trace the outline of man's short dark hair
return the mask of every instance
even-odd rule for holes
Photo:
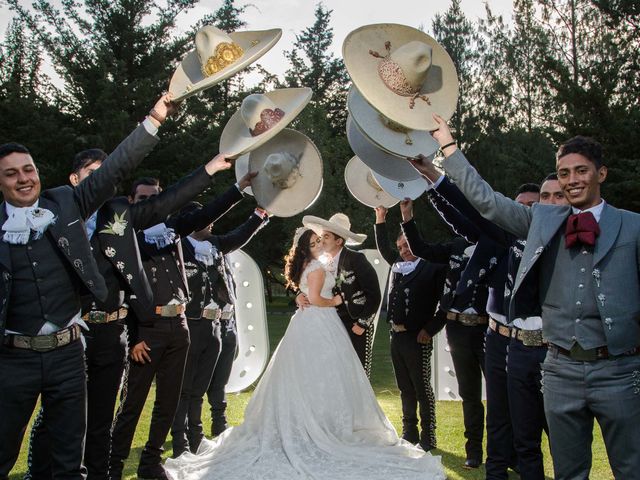
[[[552,172],[545,177],[542,182],[543,183],[547,181],[556,181],[558,180],[558,176],[556,172]]]
[[[25,154],[30,155],[29,150],[23,145],[15,142],[11,142],[0,145],[0,159],[2,159],[9,155],[13,153],[21,153]]]
[[[72,166],[72,173],[79,173],[80,170],[93,164],[97,162],[102,162],[107,158],[107,154],[103,150],[96,148],[81,151],[75,155]]]
[[[517,189],[515,193],[514,198],[523,193],[540,193],[540,187],[538,184],[532,183],[527,183],[520,185]]]
[[[572,153],[580,154],[592,162],[595,166],[597,170],[604,165],[603,158],[603,153],[601,144],[596,141],[592,138],[584,136],[576,136],[561,144],[556,154],[556,161],[565,156]]]
[[[130,194],[131,198],[135,197],[137,187],[141,185],[154,186],[160,187],[160,182],[158,178],[152,177],[142,177],[135,180],[132,185]]]

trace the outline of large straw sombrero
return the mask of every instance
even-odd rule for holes
[[[235,176],[238,183],[249,171],[249,155],[243,155],[235,160],[234,164]],[[244,189],[243,192],[249,195],[253,196],[253,192],[250,186]]]
[[[415,157],[420,154],[427,156],[437,151],[439,147],[438,143],[429,132],[407,128],[386,117],[371,106],[358,91],[356,87],[352,85],[348,97],[348,109],[353,121],[355,121],[360,130],[375,144],[380,148],[393,154],[405,157]]]
[[[380,206],[389,208],[398,203],[398,199],[393,197],[383,189],[374,176],[370,168],[358,157],[355,156],[350,159],[345,168],[344,176],[346,185],[350,192],[360,203],[373,208]]]
[[[247,155],[249,171],[257,171],[258,175],[252,179],[252,192],[258,204],[272,215],[280,217],[288,217],[296,215],[310,206],[319,196],[322,186],[322,177],[323,167],[321,155],[311,140],[299,132],[289,129],[284,129],[270,141],[253,150]]]
[[[213,26],[205,26],[196,33],[195,40],[195,49],[187,53],[176,70],[170,82],[169,90],[174,96],[174,100],[181,100],[200,92],[217,84],[238,72],[257,60],[273,47],[281,37],[282,29],[275,29],[259,31],[248,31],[227,33]]]
[[[258,147],[271,139],[281,131],[301,112],[311,99],[312,90],[306,87],[296,88],[278,89],[262,94],[251,94],[244,99],[239,110],[233,114],[224,128],[220,140],[220,152],[224,153],[231,157],[242,155]]]
[[[302,221],[303,225],[313,230],[317,235],[321,235],[323,231],[329,231],[345,239],[345,243],[348,245],[357,245],[363,243],[367,236],[364,234],[359,234],[351,232],[351,224],[348,216],[342,213],[335,213],[328,221],[319,217],[308,215],[304,216]]]
[[[458,95],[458,82],[455,67],[452,60],[444,49],[435,39],[415,28],[397,24],[374,24],[361,27],[349,33],[344,42],[342,51],[345,65],[353,82],[367,101],[383,115],[405,127],[417,130],[435,130],[437,126],[431,114],[436,113],[448,120],[453,114],[456,107]]]
[[[407,159],[396,156],[384,151],[376,146],[367,136],[362,133],[357,125],[349,115],[347,121],[347,137],[350,145],[354,153],[370,168],[374,171],[388,178],[399,181],[405,181],[414,180],[420,177],[420,173],[413,167]]]
[[[383,190],[395,199],[400,200],[407,198],[414,200],[421,196],[426,191],[428,184],[426,180],[421,177],[417,179],[408,181],[400,181],[389,179],[373,171],[372,173],[375,179]]]

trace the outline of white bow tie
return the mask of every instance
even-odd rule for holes
[[[195,255],[196,260],[197,260],[205,265],[210,266],[214,264],[214,259],[217,254],[217,248],[208,241],[199,241],[189,237],[190,241],[194,247]]]
[[[55,216],[50,210],[38,207],[13,207],[8,214],[8,218],[1,228],[5,231],[3,238],[5,242],[13,244],[27,244],[32,230],[34,233],[34,239],[40,239],[48,226],[55,221]]]
[[[163,222],[154,226],[148,228],[144,230],[145,241],[150,244],[154,244],[160,249],[165,247],[175,242],[176,236],[174,229],[167,227]]]

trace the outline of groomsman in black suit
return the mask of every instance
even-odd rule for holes
[[[201,441],[204,436],[201,417],[203,398],[211,382],[221,350],[221,320],[229,321],[232,317],[234,301],[229,293],[235,290],[226,285],[234,280],[230,277],[224,256],[248,243],[255,233],[268,222],[268,214],[258,207],[248,220],[227,234],[219,235],[211,235],[211,225],[188,236],[183,245],[185,269],[191,297],[186,309],[186,314],[191,341],[187,358],[180,400],[171,430],[174,458],[186,451],[196,452]],[[184,208],[183,212],[198,210],[203,207],[195,201]]]
[[[201,229],[222,215],[242,198],[241,188],[248,186],[249,180],[233,187],[198,211],[171,217],[167,220],[137,233],[141,261],[152,291],[153,304],[149,305],[137,298],[131,298],[131,304],[137,316],[137,330],[130,332],[132,348],[130,361],[125,372],[125,383],[121,395],[121,401],[114,423],[109,472],[110,479],[121,479],[125,459],[129,454],[136,427],[154,378],[156,379],[156,398],[151,421],[148,440],[142,452],[138,468],[138,477],[149,479],[166,479],[167,475],[161,463],[161,453],[177,408],[187,352],[189,347],[189,334],[184,313],[189,291],[184,268],[181,238]],[[150,178],[134,183],[131,196],[132,203],[145,202],[152,196],[160,194],[161,189],[158,182]],[[212,161],[222,168],[229,168],[230,164],[221,153]]]
[[[89,330],[85,337],[86,341],[87,383],[87,431],[84,461],[89,479],[107,479],[113,414],[124,368],[127,347],[125,327],[129,312],[127,297],[131,295],[138,299],[137,305],[152,305],[151,288],[141,263],[135,231],[155,225],[211,185],[211,177],[220,169],[226,168],[226,162],[217,157],[166,190],[143,201],[132,204],[124,197],[117,197],[106,202],[86,223],[87,235],[91,242],[93,255],[106,282],[109,293],[105,302],[88,295],[82,297],[82,318],[88,325]],[[32,430],[29,458],[29,470],[28,477],[34,480],[51,477],[49,438],[41,422],[36,421]],[[106,155],[101,149],[91,149],[78,153],[69,181],[74,187],[100,167]],[[39,412],[38,419],[43,418]]]
[[[132,171],[157,142],[156,129],[174,109],[167,95],[157,102],[149,117],[105,160],[101,168],[74,188],[63,186],[42,192],[37,169],[27,149],[17,144],[6,144],[0,147],[0,188],[5,200],[0,207],[3,236],[0,246],[0,269],[2,273],[2,308],[0,312],[0,329],[3,337],[0,349],[0,433],[0,479],[6,479],[18,456],[22,437],[39,395],[44,409],[44,423],[51,437],[52,474],[54,478],[85,478],[82,462],[86,424],[86,378],[83,346],[80,341],[81,307],[81,293],[87,291],[103,302],[108,297],[108,287],[92,254],[84,223],[115,191],[126,175]]]
[[[401,395],[403,418],[403,429],[402,438],[414,444],[418,443],[426,452],[437,446],[435,433],[436,425],[435,398],[431,382],[431,359],[433,351],[433,337],[444,327],[444,323],[435,317],[438,302],[442,293],[447,266],[424,261],[411,253],[405,237],[401,234],[397,237],[396,244],[400,257],[389,246],[386,222],[387,208],[377,206],[375,228],[376,242],[379,253],[392,267],[388,286],[387,320],[390,326],[390,348],[395,377]],[[420,434],[418,434],[418,418],[415,412],[418,407],[420,416]]]

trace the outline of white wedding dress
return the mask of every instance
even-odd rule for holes
[[[334,308],[324,308],[312,306],[294,314],[286,331],[246,408],[244,424],[228,429],[214,441],[203,440],[197,455],[186,453],[176,459],[167,459],[165,467],[174,478],[187,480],[200,479],[239,479],[289,480],[294,479],[357,480],[446,479],[440,459],[400,439],[381,409],[345,329]],[[299,289],[308,294],[307,274],[323,265],[315,259],[303,272]],[[335,279],[327,273],[321,295],[331,299]]]

